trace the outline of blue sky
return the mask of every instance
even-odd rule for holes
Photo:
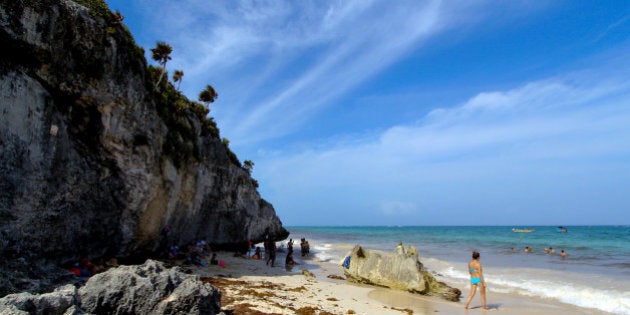
[[[261,196],[271,202],[285,225],[527,225],[630,224],[630,1],[297,1],[107,0],[110,8],[120,10],[137,42],[148,52],[158,40],[168,42],[174,49],[168,70],[182,69],[185,74],[180,89],[193,100],[206,84],[212,84],[220,95],[210,111],[239,159],[255,161],[253,175],[259,182]]]

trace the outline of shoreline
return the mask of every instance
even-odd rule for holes
[[[315,257],[296,257],[301,264],[294,266],[289,272],[284,266],[285,253],[277,253],[275,268],[267,266],[263,260],[254,260],[250,258],[234,257],[233,253],[217,251],[218,259],[225,261],[225,267],[210,265],[205,267],[193,266],[182,266],[211,284],[220,288],[223,293],[222,302],[222,309],[237,313],[260,314],[399,314],[484,314],[488,312],[501,312],[520,315],[569,313],[574,314],[610,314],[598,310],[565,304],[554,300],[531,297],[508,293],[493,292],[491,287],[487,288],[488,310],[482,310],[479,293],[475,296],[468,311],[464,309],[464,301],[470,289],[459,284],[447,283],[463,291],[459,302],[450,302],[434,296],[427,296],[373,286],[353,283],[346,281],[341,268],[334,263],[317,261]],[[302,269],[308,270],[307,275],[303,274]],[[444,280],[436,276],[439,282]]]

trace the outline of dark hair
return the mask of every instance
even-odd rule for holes
[[[475,251],[473,251],[472,256],[473,259],[478,259],[480,256],[479,252]]]

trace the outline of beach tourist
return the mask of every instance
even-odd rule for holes
[[[567,257],[567,253],[563,250],[561,250],[560,257],[565,258]]]
[[[293,252],[293,241],[291,238],[290,240],[287,244],[287,248],[288,250],[287,249],[288,254],[292,254]]]
[[[265,261],[269,261],[269,257],[270,247],[271,242],[267,236],[263,244],[264,250],[264,259]]]
[[[178,258],[178,254],[179,248],[177,245],[172,245],[169,250],[168,257],[170,259],[174,259]]]
[[[252,259],[257,260],[261,259],[261,248],[258,246],[257,246],[254,253],[252,257]]]
[[[88,255],[86,255],[81,259],[79,263],[80,273],[80,277],[86,279],[92,276],[93,274],[93,264],[90,260]]]
[[[212,258],[211,256],[210,264],[213,265],[218,265],[218,261],[216,253],[213,253]]]
[[[276,245],[274,241],[270,241],[268,247],[268,254],[266,262],[267,265],[271,264],[271,267],[274,267],[276,255]]]
[[[479,287],[481,296],[482,305],[483,309],[487,309],[486,304],[486,288],[485,281],[483,275],[482,266],[479,261],[480,255],[478,251],[473,251],[472,256],[472,260],[468,263],[469,273],[470,273],[471,291],[466,301],[465,305],[465,309],[468,309],[470,303],[475,294],[478,286]]]
[[[532,249],[528,246],[526,246],[524,252],[527,253],[531,253],[532,251]]]
[[[301,241],[300,246],[301,244],[301,253],[302,257],[309,256],[310,252],[310,246],[308,241],[304,238],[302,238]]]
[[[295,262],[293,258],[293,254],[292,253],[288,253],[286,256],[285,261],[285,266],[291,266],[299,264]]]
[[[305,255],[305,238],[301,238],[300,245],[300,251],[303,258]]]

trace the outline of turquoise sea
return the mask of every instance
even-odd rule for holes
[[[565,226],[568,232],[562,232],[555,226],[439,226],[343,227],[296,227],[287,227],[297,244],[304,237],[309,241],[312,256],[321,261],[338,263],[356,243],[368,249],[393,251],[398,243],[415,246],[419,252],[421,262],[442,281],[467,286],[468,276],[466,265],[470,258],[472,250],[478,250],[481,254],[481,261],[484,267],[484,274],[490,291],[553,299],[560,302],[617,314],[630,314],[630,226]],[[515,233],[512,228],[536,230],[530,233]],[[546,254],[545,249],[551,247],[556,250],[556,254]],[[563,259],[558,255],[562,249],[569,255]],[[524,253],[525,246],[533,248],[531,253]]]

